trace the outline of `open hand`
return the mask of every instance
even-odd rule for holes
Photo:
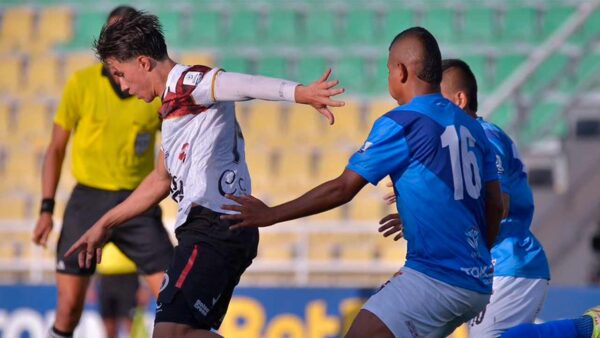
[[[97,264],[101,263],[102,249],[108,238],[109,229],[97,223],[89,229],[78,241],[73,244],[65,254],[65,256],[70,256],[79,250],[78,260],[80,268],[91,268],[94,258]]]
[[[345,102],[331,99],[331,97],[341,94],[345,92],[345,88],[333,88],[339,84],[338,80],[327,81],[331,73],[331,69],[327,69],[320,79],[307,86],[302,85],[296,86],[295,97],[297,103],[307,104],[312,106],[329,120],[330,124],[334,124],[335,120],[334,116],[328,107],[341,107],[345,105]]]
[[[388,237],[393,234],[397,233],[395,237],[394,236],[394,241],[398,241],[399,239],[403,238],[403,224],[400,218],[398,213],[390,214],[381,219],[379,223],[382,225],[377,231],[382,232],[384,237]]]
[[[226,215],[222,215],[220,219],[238,222],[240,222],[230,226],[231,230],[246,227],[265,227],[274,224],[275,222],[272,218],[272,213],[270,208],[260,200],[250,195],[237,196],[231,195],[226,195],[225,197],[237,203],[239,205],[224,205],[221,207],[225,210],[238,211],[238,214]]]

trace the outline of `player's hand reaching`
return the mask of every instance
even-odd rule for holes
[[[75,243],[73,244],[65,254],[65,256],[70,256],[79,250],[78,258],[79,266],[82,268],[91,268],[94,259],[98,265],[101,261],[102,249],[108,238],[109,234],[109,229],[105,227],[100,223],[96,223]]]
[[[301,85],[297,86],[295,92],[295,99],[297,103],[307,104],[312,106],[329,120],[330,124],[334,124],[335,120],[334,116],[328,107],[341,107],[345,105],[345,102],[331,99],[331,97],[341,94],[345,92],[345,88],[333,88],[339,84],[338,80],[327,81],[331,73],[331,69],[328,69],[319,80],[307,86]]]
[[[231,230],[247,227],[265,227],[273,224],[276,222],[272,218],[271,208],[260,200],[250,195],[237,196],[231,195],[226,195],[225,197],[237,203],[239,205],[224,205],[221,207],[225,210],[235,211],[239,212],[238,214],[226,215],[222,215],[220,219],[230,221],[239,222],[230,227]]]
[[[381,219],[379,223],[381,225],[378,230],[384,237],[388,237],[393,234],[397,233],[395,237],[394,236],[394,241],[398,241],[399,239],[403,238],[403,224],[401,219],[398,213],[390,214]]]
[[[35,244],[40,246],[46,247],[48,238],[51,231],[53,227],[53,223],[52,214],[43,211],[40,215],[33,233],[32,239]]]

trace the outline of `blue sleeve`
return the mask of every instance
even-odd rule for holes
[[[508,192],[510,185],[510,175],[506,175],[506,166],[510,165],[509,159],[510,153],[510,149],[508,149],[508,145],[501,139],[500,135],[490,132],[486,130],[486,135],[490,143],[491,149],[494,154],[495,159],[497,176],[500,180],[500,186],[503,192]]]
[[[409,164],[409,151],[402,126],[385,116],[378,119],[375,123],[364,145],[350,159],[347,169],[354,171],[375,186],[383,178],[393,173],[401,175]]]
[[[490,139],[488,139],[489,135],[490,134],[486,133],[486,137],[484,141],[486,144],[483,161],[483,180],[485,183],[499,179],[499,171],[498,162],[496,154],[495,147]]]

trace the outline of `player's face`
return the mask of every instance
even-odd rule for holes
[[[121,90],[147,102],[151,102],[154,98],[151,88],[149,79],[147,78],[148,73],[139,62],[138,58],[134,58],[126,61],[121,61],[111,58],[106,61],[115,80],[121,85]]]

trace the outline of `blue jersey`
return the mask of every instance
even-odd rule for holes
[[[507,193],[510,197],[508,217],[502,220],[500,230],[495,244],[491,251],[494,264],[494,275],[499,276],[550,279],[548,263],[543,248],[530,230],[534,209],[533,195],[528,182],[526,171],[514,142],[497,126],[478,117],[478,121],[482,126],[496,154],[496,163],[503,193]]]
[[[396,204],[404,225],[404,236],[408,243],[406,266],[448,284],[481,293],[491,293],[493,272],[490,253],[485,242],[487,229],[484,200],[486,183],[498,180],[495,155],[482,127],[462,110],[439,94],[417,96],[409,103],[398,107],[379,118],[375,123],[363,147],[351,157],[348,167],[374,185],[389,174],[393,182],[397,200]]]

